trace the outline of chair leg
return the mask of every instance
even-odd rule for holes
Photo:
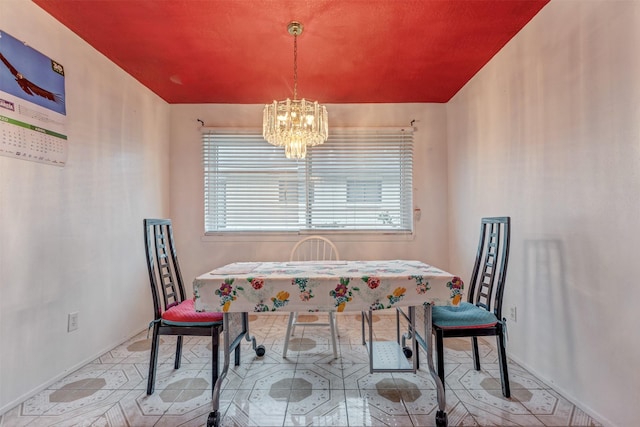
[[[180,368],[181,360],[181,355],[183,339],[183,336],[177,336],[176,352],[175,357],[174,366],[175,370]]]
[[[329,324],[331,336],[333,351],[334,359],[338,358],[336,339],[336,328],[335,313],[333,312],[329,312],[328,314],[329,320]]]
[[[215,385],[217,381],[219,373],[219,336],[220,332],[218,327],[211,327],[212,343],[212,397],[214,391]],[[236,348],[236,357],[238,357],[238,353]]]
[[[154,326],[152,338],[149,367],[148,383],[147,388],[147,395],[153,394],[155,386],[155,382],[157,363],[158,356],[159,338],[159,325],[156,323]]]
[[[474,369],[477,371],[481,370],[480,365],[480,361],[479,352],[478,341],[477,337],[472,337],[472,349],[474,365]]]
[[[502,390],[504,397],[509,398],[510,396],[510,386],[509,382],[507,362],[504,334],[501,330],[497,337],[497,347],[501,372],[501,380]]]
[[[285,336],[285,339],[283,353],[283,357],[287,358],[287,354],[290,336],[292,332],[292,327],[295,319],[294,312],[290,312],[289,319],[287,329]]]
[[[290,334],[292,337],[295,333],[295,329],[298,321],[298,314],[297,312],[293,312],[291,315],[293,318],[292,328],[291,329]]]
[[[444,360],[444,355],[443,334],[441,330],[436,330],[436,340],[437,362],[437,373],[442,383],[444,390],[445,386]]]

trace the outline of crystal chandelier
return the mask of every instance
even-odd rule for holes
[[[315,101],[297,100],[297,37],[303,32],[303,24],[293,21],[288,24],[288,33],[294,36],[294,83],[293,100],[288,98],[283,101],[274,101],[270,104],[265,105],[263,115],[263,135],[267,142],[275,146],[281,146],[285,148],[285,158],[296,159],[306,158],[307,146],[314,146],[324,143],[328,136],[328,117],[326,107]]]

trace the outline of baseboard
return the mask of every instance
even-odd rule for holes
[[[101,350],[72,366],[63,372],[57,375],[45,383],[33,389],[14,400],[1,407],[0,408],[0,416],[4,415],[5,413],[44,390],[53,384],[59,381],[67,376],[71,373],[79,369],[108,352],[112,350],[116,347],[124,343],[146,330],[145,328],[120,341]]]

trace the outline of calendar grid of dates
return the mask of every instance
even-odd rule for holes
[[[0,115],[0,155],[28,160],[60,166],[64,166],[67,158],[67,136],[62,134]]]

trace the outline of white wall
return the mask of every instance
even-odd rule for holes
[[[624,427],[637,424],[640,419],[640,370],[636,369],[640,356],[638,334],[640,293],[638,251],[640,244],[640,54],[640,1],[585,1],[553,0],[447,104],[451,230],[451,270],[469,275],[480,216],[511,215],[513,223],[512,249],[505,295],[507,306],[517,306],[517,323],[509,322],[508,354],[608,424]]]
[[[66,373],[88,362],[144,328],[152,315],[144,255],[142,218],[168,215],[169,106],[28,0],[0,0],[0,29],[61,63],[65,68],[69,154],[67,166],[63,168],[4,157],[0,157],[0,414]],[[67,315],[79,311],[79,330],[67,334]]]
[[[411,239],[369,235],[343,236],[329,236],[336,242],[342,259],[391,259],[406,258],[422,260],[447,269],[448,265],[446,130],[445,106],[441,104],[369,104],[349,105],[328,105],[330,126],[408,126],[412,120],[416,120],[414,126],[418,129],[414,136],[414,205],[421,210],[421,217],[415,224],[415,235]],[[262,236],[258,235],[203,238],[204,220],[202,154],[201,135],[197,118],[209,126],[236,127],[261,127],[263,105],[171,105],[171,212],[174,222],[182,271],[186,282],[190,283],[194,277],[220,265],[241,260],[286,260],[293,243],[301,237],[297,235]]]

